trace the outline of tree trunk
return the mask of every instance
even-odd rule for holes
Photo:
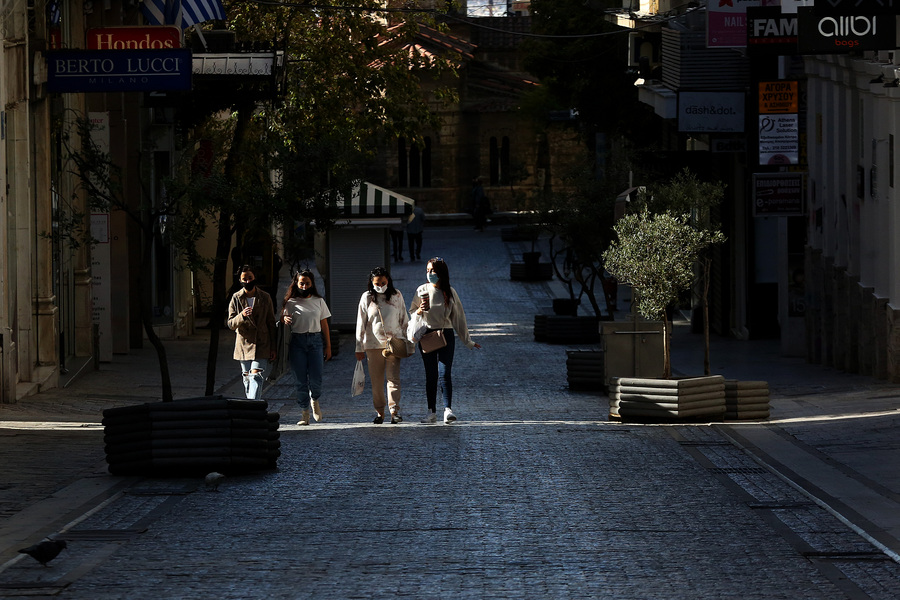
[[[224,209],[220,213],[218,221],[218,231],[215,262],[212,282],[213,294],[212,313],[210,325],[210,342],[207,362],[206,395],[214,394],[217,356],[221,329],[220,322],[215,322],[216,319],[221,319],[225,313],[226,304],[229,300],[226,296],[227,265],[230,253],[233,230],[234,213]],[[224,176],[226,181],[233,181],[239,160],[241,147],[252,115],[252,104],[238,107],[238,115],[233,138],[224,163]],[[227,201],[223,206],[232,205]]]
[[[664,336],[663,340],[664,346],[664,378],[668,379],[671,378],[671,332],[670,322],[666,313],[665,310],[662,315],[664,328]]]
[[[152,216],[149,209],[144,208],[142,212],[142,252],[140,280],[140,301],[141,319],[147,338],[156,351],[160,368],[162,401],[169,402],[173,400],[173,394],[165,347],[153,328],[150,293],[152,288],[151,281],[151,256],[153,241],[153,229]]]
[[[219,214],[217,242],[212,285],[213,300],[211,310],[210,325],[210,342],[208,350],[205,395],[209,396],[214,394],[217,359],[220,336],[223,324],[221,319],[226,312],[226,288],[227,266],[232,234],[230,214],[224,210]]]
[[[709,318],[708,300],[710,280],[711,261],[708,257],[703,260],[703,280],[701,301],[703,320],[704,344],[704,374],[708,376],[711,375],[710,359]]]

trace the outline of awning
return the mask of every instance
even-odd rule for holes
[[[387,189],[367,182],[361,182],[359,186],[354,189],[349,204],[344,201],[342,209],[343,214],[349,217],[399,217],[411,215],[415,201],[408,197],[398,194]]]

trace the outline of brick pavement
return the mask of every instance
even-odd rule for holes
[[[342,598],[364,597],[465,598],[896,598],[900,593],[899,567],[846,526],[706,425],[662,427],[607,422],[606,398],[565,389],[565,348],[531,342],[532,315],[548,310],[554,284],[509,282],[509,254],[523,248],[501,242],[495,230],[479,235],[466,229],[427,230],[425,252],[446,257],[481,352],[458,349],[454,369],[456,426],[424,425],[412,422],[424,413],[424,375],[418,355],[403,363],[404,425],[372,425],[369,395],[351,400],[347,391],[354,362],[349,345],[326,367],[325,422],[299,429],[289,381],[282,380],[266,396],[282,414],[283,453],[277,472],[228,478],[218,493],[204,492],[198,480],[133,480],[125,490],[110,489],[102,508],[59,527],[71,546],[46,569],[30,560],[9,561],[0,568],[0,596],[39,595],[76,599],[131,598]],[[68,412],[38,397],[11,411],[0,411],[0,420],[34,423],[43,415],[58,429],[60,412],[71,422],[91,420],[89,410],[123,401],[99,383],[113,377],[87,377],[56,399],[80,397]],[[394,267],[395,284],[409,295],[424,275],[424,263],[403,263]],[[60,446],[85,453],[88,467],[97,451],[67,432]],[[237,384],[221,369],[221,390]],[[131,378],[153,387],[133,364]],[[88,471],[89,478],[119,480]],[[86,465],[71,464],[72,477]],[[99,436],[87,426],[84,439]]]

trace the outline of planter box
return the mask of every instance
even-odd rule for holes
[[[769,418],[770,413],[769,406],[770,397],[768,383],[764,381],[749,381],[725,380],[725,395],[726,409],[724,418],[728,420],[740,420],[747,419],[756,420]]]
[[[663,323],[655,321],[639,321],[637,322],[604,322],[602,326],[601,347],[606,352],[605,371],[605,385],[610,388],[613,377],[633,377],[655,379],[663,378],[665,361]]]
[[[604,352],[600,350],[568,350],[566,363],[568,387],[573,391],[605,392],[604,377]]]
[[[600,321],[598,317],[590,316],[535,315],[534,332],[535,341],[558,344],[591,344],[600,342],[599,325]]]
[[[635,418],[665,420],[694,419],[701,417],[713,420],[721,420],[726,412],[725,393],[725,378],[719,375],[678,379],[630,378],[615,377],[611,379],[609,396],[610,400],[610,418],[617,419]]]
[[[275,468],[280,453],[279,414],[267,412],[267,402],[212,396],[146,404],[107,409],[103,413],[105,451],[110,473],[116,475],[202,475],[212,471],[227,473],[244,473]]]

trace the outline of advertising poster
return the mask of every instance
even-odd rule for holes
[[[804,173],[761,173],[752,175],[753,195],[753,215],[759,217],[786,216],[801,216],[805,214],[804,190]]]
[[[799,119],[797,114],[760,114],[759,119],[759,165],[795,165],[799,163]]]

